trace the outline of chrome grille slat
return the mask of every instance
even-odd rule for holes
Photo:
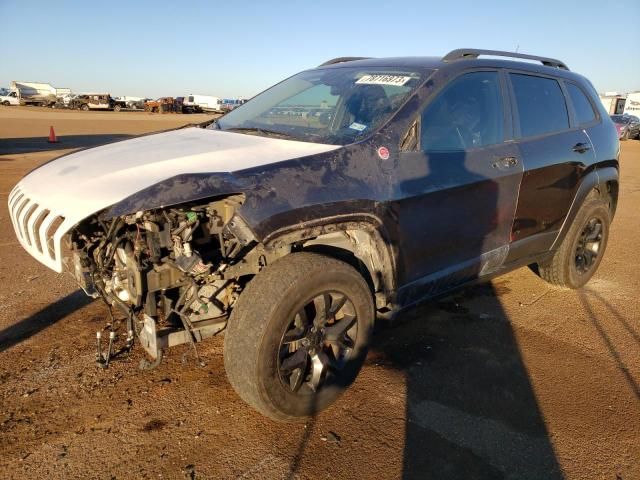
[[[22,228],[24,235],[25,240],[31,247],[32,243],[30,232],[27,227],[31,216],[38,207],[37,203],[31,203],[24,211],[20,225]]]
[[[53,211],[40,201],[37,195],[32,195],[23,189],[21,185],[17,185],[10,193],[7,202],[13,227],[20,244],[34,257],[42,263],[55,271],[62,272],[62,254],[61,249],[62,239],[68,230],[69,225],[61,212]]]
[[[44,245],[46,245],[46,251],[49,255],[52,260],[56,260],[56,246],[54,241],[54,237],[57,231],[64,220],[62,216],[56,215],[50,215],[52,221],[47,221],[47,227],[44,232],[44,237],[45,241]]]
[[[18,196],[17,194],[12,201],[13,202],[9,204],[9,208],[12,212],[14,211],[16,206],[24,196],[25,195],[20,192],[18,192]]]
[[[16,195],[20,193],[20,191],[16,186],[10,193],[7,200],[9,205],[11,205],[12,201],[15,197]]]
[[[40,241],[42,248],[42,253],[48,257],[50,257],[48,241],[47,236],[47,232],[53,222],[55,221],[56,217],[52,212],[42,222],[39,228],[39,235]]]
[[[39,211],[33,214],[30,222],[28,228],[30,232],[33,237],[35,245],[39,253],[43,254],[43,248],[40,236],[39,230],[46,217],[50,214],[50,211],[39,206]]]
[[[55,219],[60,221],[55,227],[52,233],[50,228],[50,231],[52,236],[54,252],[54,260],[59,259],[61,263],[62,253],[61,249],[62,243],[62,237],[67,233],[67,228],[62,228],[67,226],[65,217],[59,216]]]
[[[26,208],[29,203],[29,199],[25,196],[20,201],[16,209],[15,215],[17,227],[19,230],[21,238],[25,239],[24,238],[24,232],[22,228],[22,216]]]

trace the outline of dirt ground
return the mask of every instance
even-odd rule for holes
[[[405,314],[395,325],[379,328],[366,364],[354,386],[336,404],[305,425],[277,424],[259,415],[242,402],[226,380],[222,358],[222,338],[210,339],[199,346],[207,366],[196,367],[186,348],[171,351],[160,367],[152,371],[139,371],[140,349],[103,370],[95,366],[95,332],[106,324],[106,307],[79,294],[69,276],[60,276],[42,266],[16,243],[5,201],[15,183],[32,168],[66,151],[210,118],[203,115],[163,115],[126,112],[70,112],[0,106],[0,264],[0,478],[139,479],[143,478],[386,479],[640,479],[640,177],[640,140],[622,143],[620,203],[605,258],[595,278],[581,292],[552,289],[527,269],[521,269],[485,285],[469,288]],[[62,142],[53,146],[45,141],[52,124]]]

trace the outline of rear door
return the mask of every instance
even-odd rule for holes
[[[549,249],[562,226],[573,200],[585,169],[595,158],[590,139],[574,117],[563,82],[553,77],[513,71],[508,73],[511,88],[515,134],[520,156],[524,164],[524,173],[511,237],[515,243],[512,255],[535,254]]]
[[[400,229],[399,235],[400,283],[405,285],[399,293],[401,303],[407,303],[423,295],[435,294],[498,268],[506,257],[522,172],[517,146],[510,139],[510,123],[506,116],[508,99],[504,94],[502,75],[496,70],[466,72],[450,81],[422,113],[419,124],[419,144],[415,151],[401,152],[397,170],[395,209]]]

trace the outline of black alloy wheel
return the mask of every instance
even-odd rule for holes
[[[600,249],[603,233],[603,227],[602,220],[595,218],[591,218],[583,229],[578,239],[575,254],[575,267],[578,274],[583,275],[590,271],[596,264]]]
[[[281,338],[279,350],[278,369],[282,381],[291,391],[302,395],[315,393],[326,384],[331,382],[333,377],[341,371],[350,359],[354,346],[354,340],[357,336],[357,315],[353,304],[343,292],[325,292],[308,300],[301,309],[297,312]]]
[[[372,292],[363,275],[351,265],[338,259],[311,252],[297,252],[285,256],[268,265],[250,280],[237,301],[229,319],[225,336],[224,361],[228,379],[241,398],[258,411],[277,421],[303,421],[319,413],[333,403],[355,380],[365,359],[375,317]]]

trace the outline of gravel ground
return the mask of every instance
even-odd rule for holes
[[[180,478],[349,479],[353,478],[516,479],[640,479],[640,217],[640,140],[622,143],[620,203],[604,260],[595,278],[581,291],[554,290],[525,268],[484,285],[468,288],[407,313],[394,326],[382,326],[376,334],[369,358],[357,381],[338,403],[305,425],[280,425],[260,416],[242,402],[228,384],[223,369],[221,337],[208,340],[199,348],[207,366],[197,368],[187,348],[173,349],[156,371],[138,371],[141,352],[114,361],[107,371],[94,365],[95,333],[106,324],[106,309],[77,292],[69,276],[60,276],[40,265],[16,243],[6,207],[6,198],[13,185],[32,168],[67,151],[209,118],[201,115],[158,115],[128,112],[71,112],[22,107],[0,107],[0,470],[0,478],[97,478],[101,479]],[[44,141],[52,124],[62,141],[54,146]]]

